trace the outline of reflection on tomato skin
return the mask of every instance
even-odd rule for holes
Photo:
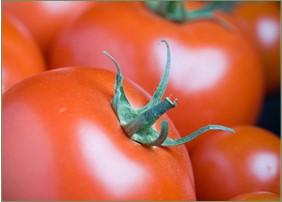
[[[228,70],[228,57],[224,50],[219,47],[214,46],[192,47],[186,46],[172,39],[168,39],[172,48],[171,53],[173,60],[172,67],[170,71],[170,75],[169,80],[171,86],[175,89],[181,89],[187,93],[187,94],[191,93],[192,94],[198,91],[206,90],[213,87],[213,86],[217,85],[218,80],[221,80]],[[156,69],[156,74],[160,75],[164,71],[166,54],[162,49],[163,48],[156,43],[153,48],[152,54],[154,54],[156,59],[156,63],[159,63]]]
[[[256,155],[250,160],[252,169],[253,171],[253,175],[257,177],[261,182],[265,182],[275,179],[277,173],[279,173],[279,163],[278,163],[275,155],[269,152],[264,152],[266,153],[263,153]]]
[[[152,147],[145,147],[129,139],[124,133],[112,108],[111,103],[113,92],[115,75],[106,71],[90,68],[74,67],[76,68],[65,68],[43,73],[27,80],[7,91],[3,97],[3,140],[2,144],[3,154],[2,183],[4,200],[138,200],[195,200],[194,182],[191,164],[188,154],[184,146],[178,146],[170,148]],[[125,91],[132,105],[137,107],[143,106],[148,100],[148,96],[141,90],[136,90],[136,86],[125,81]],[[170,121],[170,137],[180,137]],[[165,116],[160,121],[169,118]]]
[[[2,137],[2,160],[3,164],[2,169],[2,192],[4,200],[20,200],[39,199],[39,196],[48,200],[53,198],[59,193],[57,193],[55,173],[56,164],[53,160],[56,156],[54,150],[54,146],[48,136],[50,129],[42,122],[42,118],[33,110],[32,106],[27,105],[19,100],[16,100],[7,107],[3,108]],[[3,95],[3,102],[5,99]],[[20,129],[19,133],[16,131]],[[9,134],[6,136],[8,130]]]
[[[270,18],[264,17],[266,18],[259,19],[256,26],[259,40],[260,38],[261,43],[265,45],[266,46],[271,46],[276,45],[279,41],[280,34],[279,25],[279,21]]]
[[[84,159],[87,164],[85,166],[86,172],[96,181],[100,182],[101,187],[105,187],[109,189],[109,193],[116,197],[121,197],[124,195],[135,194],[134,191],[142,189],[142,184],[149,180],[150,176],[145,176],[149,174],[142,168],[142,164],[138,164],[131,159],[127,158],[116,146],[114,142],[107,136],[105,131],[87,121],[81,121],[78,125],[78,132],[77,137],[80,142],[80,150],[77,152],[81,152]]]

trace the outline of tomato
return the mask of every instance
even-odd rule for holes
[[[261,191],[259,192],[255,192],[243,194],[237,196],[231,199],[231,200],[240,201],[279,201],[279,199],[280,199],[278,195],[270,192],[265,192]]]
[[[39,1],[17,2],[5,1],[1,4],[3,5],[3,10],[13,14],[20,19],[23,24],[26,25],[45,52],[48,50],[50,44],[53,39],[62,28],[70,23],[85,10],[93,3],[85,1]]]
[[[2,126],[2,192],[4,200],[156,200],[195,200],[194,183],[192,169],[189,156],[184,146],[166,148],[154,146],[146,147],[128,138],[122,129],[115,113],[111,105],[111,101],[114,93],[114,74],[105,70],[82,67],[69,67],[42,73],[26,80],[6,92],[3,97]],[[135,107],[143,106],[148,100],[148,95],[133,83],[125,81],[124,88],[130,103]],[[180,137],[172,124],[169,120],[169,137]],[[169,118],[165,115],[160,121]]]
[[[249,44],[236,30],[232,31],[211,20],[204,20],[182,23],[177,23],[167,20],[151,11],[142,2],[104,3],[99,2],[79,18],[74,24],[67,29],[59,36],[50,52],[49,62],[52,68],[58,68],[62,66],[77,65],[82,65],[104,67],[109,67],[109,63],[100,52],[107,49],[120,63],[125,75],[152,93],[159,79],[164,67],[164,55],[157,44],[162,39],[166,39],[170,44],[172,51],[171,71],[167,94],[178,98],[178,107],[169,113],[179,132],[184,135],[204,125],[212,123],[225,125],[255,123],[261,106],[264,88],[262,70],[257,56]]]
[[[245,193],[259,191],[267,191],[279,194],[280,186],[280,139],[272,133],[266,130],[252,126],[234,126],[235,134],[228,134],[224,132],[219,132],[205,135],[196,139],[190,151],[190,155],[194,172],[197,199],[202,200],[227,200],[238,195]]]
[[[259,52],[264,63],[264,67],[266,78],[268,90],[270,92],[278,91],[280,88],[280,23],[280,4],[276,2],[240,2],[237,6],[236,5],[231,13],[236,20],[236,24],[253,43],[256,47]]]
[[[39,48],[30,34],[16,19],[9,15],[5,14],[2,17],[2,93],[15,84],[24,79],[42,71],[45,69],[45,66],[42,54]]]

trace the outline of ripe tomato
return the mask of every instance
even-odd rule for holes
[[[108,67],[110,63],[101,56],[101,50],[109,50],[120,63],[124,70],[125,75],[139,84],[152,93],[159,79],[164,67],[164,57],[157,44],[161,39],[166,39],[170,44],[172,51],[172,65],[167,94],[178,98],[179,102],[177,108],[169,113],[177,128],[183,135],[207,124],[213,123],[227,125],[238,123],[254,123],[260,110],[263,93],[263,76],[257,56],[246,41],[235,30],[231,31],[213,21],[205,20],[183,23],[177,23],[167,20],[152,12],[141,2],[112,3],[98,3],[81,16],[75,23],[61,34],[50,53],[50,65],[54,68],[69,65],[82,65],[104,67]]]
[[[236,19],[236,24],[253,43],[256,47],[259,52],[264,63],[264,67],[268,90],[271,92],[280,90],[280,24],[280,4],[276,2],[240,2],[234,8],[231,13]]]
[[[237,196],[231,199],[231,200],[238,201],[279,201],[279,199],[280,199],[278,195],[270,192],[265,192],[261,191],[259,192],[255,192],[243,194]]]
[[[15,84],[20,81],[32,75],[42,71],[45,69],[45,66],[42,55],[39,48],[33,39],[25,28],[16,19],[9,15],[5,14],[2,17],[2,93]]]
[[[114,74],[103,70],[79,67],[74,68],[70,67],[43,73],[28,79],[7,91],[3,98],[2,180],[3,196],[4,200],[155,200],[195,200],[193,173],[188,153],[184,146],[179,146],[167,148],[159,147],[145,147],[128,138],[121,128],[116,115],[111,105],[111,101],[114,91]],[[125,91],[130,102],[136,107],[143,106],[148,100],[148,96],[133,83],[125,82]],[[178,138],[178,134],[170,121],[169,136]]]
[[[39,1],[17,2],[10,2],[6,1],[2,3],[4,11],[11,13],[19,18],[24,25],[26,25],[40,45],[46,52],[53,39],[62,28],[72,21],[92,4],[91,2],[83,1]]]
[[[253,126],[239,126],[233,128],[236,132],[232,135],[221,132],[214,133],[200,137],[196,140],[189,152],[193,166],[196,188],[197,199],[202,200],[227,200],[240,194],[264,190],[278,194],[280,189],[280,142],[279,138],[270,132]]]

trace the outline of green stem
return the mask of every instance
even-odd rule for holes
[[[208,125],[201,128],[196,131],[195,131],[188,135],[176,140],[172,139],[168,139],[161,145],[164,146],[174,146],[183,144],[191,141],[197,137],[203,134],[208,131],[213,130],[219,130],[226,131],[231,133],[235,133],[234,129],[229,128],[221,125]]]
[[[171,54],[169,46],[167,42],[168,41],[162,40],[160,42],[165,44],[167,49],[166,62],[164,74],[163,74],[160,82],[151,99],[149,102],[142,110],[143,111],[147,110],[147,109],[156,104],[160,102],[166,90],[167,85],[168,83],[168,79],[170,70],[171,60]]]
[[[126,131],[127,135],[131,137],[132,135],[140,130],[146,129],[152,126],[156,121],[162,115],[172,108],[176,106],[176,102],[175,101],[171,101],[167,96],[167,98],[159,103],[153,106],[140,114],[135,118],[128,123],[124,125],[123,126],[124,130]]]
[[[161,124],[161,131],[159,136],[154,140],[148,143],[147,145],[152,146],[162,146],[162,143],[167,139],[168,135],[168,123],[167,121],[163,121]]]
[[[103,55],[104,53],[114,64],[117,70],[117,73],[115,83],[115,93],[112,101],[112,105],[114,109],[114,110],[118,116],[119,120],[121,124],[125,124],[126,123],[126,119],[130,118],[134,115],[134,111],[131,106],[126,96],[125,95],[122,83],[123,81],[123,76],[122,76],[119,63],[107,52],[105,51],[103,51]]]
[[[226,131],[233,132],[233,129],[228,128],[224,126],[216,125],[210,125],[206,126],[191,134],[177,140],[172,139],[168,137],[168,124],[166,120],[161,123],[161,129],[159,133],[154,127],[154,123],[165,113],[169,110],[176,106],[176,101],[172,101],[167,96],[163,101],[162,98],[166,89],[168,82],[168,78],[170,66],[170,58],[171,58],[169,45],[165,40],[160,41],[165,44],[167,49],[167,60],[164,73],[160,82],[156,90],[148,104],[143,107],[139,109],[134,109],[130,104],[125,94],[123,86],[123,76],[120,69],[120,65],[118,63],[110,54],[105,51],[103,52],[114,64],[117,70],[117,73],[115,83],[115,93],[113,97],[112,104],[113,108],[119,119],[121,126],[128,137],[137,142],[141,143],[142,145],[155,146],[173,146],[186,143],[192,140],[196,137],[204,133],[209,130],[222,130]]]

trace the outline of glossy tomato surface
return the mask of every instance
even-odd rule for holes
[[[39,48],[30,34],[16,19],[9,15],[5,14],[2,17],[2,93],[15,84],[24,79],[42,71],[45,69],[45,66],[42,54]]]
[[[279,91],[280,87],[280,34],[281,30],[280,25],[280,4],[277,2],[240,2],[234,8],[232,14],[236,19],[236,24],[253,43],[261,55],[262,60],[264,64],[264,68],[266,77],[267,85],[269,92]]]
[[[58,38],[50,54],[50,65],[54,68],[67,65],[81,65],[105,67],[110,67],[110,61],[105,60],[101,52],[105,50],[109,51],[120,63],[125,75],[152,93],[157,85],[165,66],[166,56],[163,46],[158,44],[163,39],[167,40],[171,48],[172,57],[171,66],[167,95],[178,98],[178,107],[169,114],[182,136],[207,124],[222,124],[229,125],[237,123],[255,123],[261,106],[263,94],[263,78],[260,64],[256,55],[247,42],[235,30],[231,31],[213,21],[204,20],[182,23],[171,22],[150,11],[142,2],[111,3],[98,3],[83,15],[68,29]]]
[[[27,1],[23,2],[15,1],[2,1],[3,10],[8,12],[18,17],[21,22],[29,29],[42,48],[46,51],[48,50],[50,43],[56,35],[62,28],[70,23],[85,10],[93,3],[89,1]]]
[[[43,73],[31,78],[12,88],[3,96],[2,165],[2,192],[4,200],[155,200],[195,200],[193,173],[188,153],[184,146],[178,146],[170,148],[156,147],[145,147],[128,138],[122,129],[111,105],[111,100],[113,96],[115,75],[109,72],[97,69],[79,67],[81,68],[66,68]],[[125,82],[125,91],[130,101],[135,107],[142,106],[148,101],[148,96],[133,84]],[[169,137],[179,137],[174,127],[170,121]]]
[[[197,199],[202,200],[227,200],[231,198],[244,193],[260,191],[267,191],[279,194],[280,188],[280,139],[272,133],[263,129],[252,126],[239,126],[234,128],[235,132],[234,134],[230,134],[223,132],[211,133],[198,138],[193,146],[193,148],[189,150],[194,172]]]
[[[279,201],[280,199],[280,197],[276,194],[270,192],[266,192],[260,191],[262,192],[255,192],[243,194],[237,196],[231,199],[231,200],[236,201]]]

